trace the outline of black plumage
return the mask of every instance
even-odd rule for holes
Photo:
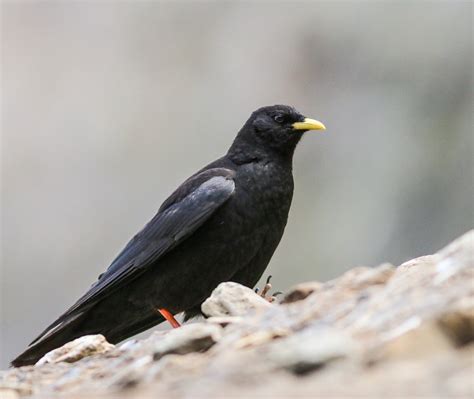
[[[173,314],[184,312],[186,320],[200,313],[200,305],[217,285],[224,281],[233,281],[252,287],[256,284],[269,262],[283,234],[293,194],[292,159],[295,148],[305,131],[325,129],[320,122],[306,118],[289,106],[278,105],[261,108],[253,113],[238,134],[226,155],[203,168],[183,183],[162,205],[155,216],[127,245],[107,269],[84,295],[51,325],[20,355],[11,362],[15,366],[33,364],[47,352],[85,334],[103,334],[109,342],[116,343],[164,321],[157,309],[166,309]]]

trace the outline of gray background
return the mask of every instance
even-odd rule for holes
[[[284,102],[327,124],[328,132],[307,134],[295,154],[295,196],[286,233],[268,269],[279,291],[304,280],[327,280],[352,267],[388,261],[397,264],[415,256],[432,253],[473,226],[473,171],[472,104],[472,3],[451,1],[437,2],[231,2],[78,2],[2,3],[2,268],[1,367],[87,289],[133,234],[140,229],[174,188],[200,167],[223,154],[250,113],[259,106]]]

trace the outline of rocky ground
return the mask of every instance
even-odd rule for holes
[[[148,338],[115,346],[107,343],[102,336],[89,336],[78,339],[47,355],[36,365],[0,372],[0,395],[2,399],[24,397],[81,399],[86,398],[195,398],[262,397],[274,398],[345,397],[474,397],[474,231],[471,231],[437,253],[411,260],[396,268],[388,263],[375,268],[357,267],[329,283],[309,282],[292,288],[280,303],[268,303],[249,289],[234,283],[222,283],[203,305],[202,310],[209,318],[171,331],[155,333]]]

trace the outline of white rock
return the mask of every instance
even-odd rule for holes
[[[115,346],[107,342],[103,335],[97,334],[99,335],[87,335],[74,340],[56,349],[49,352],[40,359],[35,365],[42,365],[48,363],[66,362],[71,363],[75,362],[85,357],[106,352],[114,348]]]
[[[220,284],[212,293],[210,297],[202,304],[201,309],[204,314],[209,317],[240,316],[247,315],[251,311],[266,309],[272,306],[270,303],[257,294],[251,289],[234,282],[226,282]]]
[[[440,284],[463,269],[474,268],[474,230],[471,230],[438,252],[440,259],[437,265],[437,271],[438,273],[435,280],[435,283]]]

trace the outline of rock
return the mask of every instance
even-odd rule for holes
[[[458,273],[463,269],[474,269],[474,230],[472,230],[456,240],[441,250],[438,254],[437,270],[436,283],[440,284],[445,280]]]
[[[316,281],[312,282],[308,282],[299,284],[291,288],[285,295],[281,302],[282,304],[289,303],[297,302],[306,298],[314,292],[317,292],[323,285],[322,283]]]
[[[3,399],[18,399],[20,396],[17,390],[6,388],[0,388],[0,397]]]
[[[459,308],[449,312],[442,314],[438,321],[441,328],[450,338],[456,346],[461,347],[470,344],[474,342],[474,303],[471,302],[471,307]]]
[[[418,318],[411,318],[403,324],[398,329],[390,331],[390,334],[384,337],[385,341],[378,349],[381,353],[378,354],[379,358],[382,355],[392,359],[399,358],[418,358],[426,356],[430,356],[436,352],[449,351],[452,347],[449,337],[443,332],[438,323],[434,321],[427,322],[423,322]]]
[[[209,317],[207,320],[208,323],[214,323],[219,325],[223,327],[225,327],[230,324],[238,323],[242,323],[243,319],[242,317],[232,316],[224,316],[220,317]]]
[[[360,290],[373,286],[385,284],[391,278],[395,271],[395,267],[389,263],[385,263],[375,268],[361,267],[357,267],[350,270],[345,273],[339,278],[328,283],[328,286],[336,282],[341,289],[343,287],[347,289]]]
[[[222,283],[201,307],[209,319],[172,330],[154,332],[149,338],[131,340],[115,348],[98,336],[84,337],[48,354],[51,359],[39,365],[0,371],[0,393],[16,398],[33,397],[75,399],[128,399],[148,397],[188,398],[261,397],[474,397],[474,385],[472,377],[474,352],[474,287],[473,232],[469,232],[435,254],[414,259],[396,268],[387,264],[375,268],[357,267],[328,282],[311,282],[298,285],[289,291],[283,304],[270,304],[252,291],[235,283]],[[99,353],[101,345],[92,344],[93,350],[83,348],[92,340],[104,343],[104,353]]]
[[[182,355],[193,352],[204,352],[217,342],[222,337],[222,327],[216,324],[212,324],[196,323],[197,324],[182,325],[184,326],[172,330],[155,342],[153,349],[153,357],[156,360],[168,354],[178,354]]]
[[[292,371],[298,374],[303,374],[320,369],[330,362],[348,356],[356,351],[356,343],[348,336],[337,330],[326,327],[321,327],[309,328],[280,340],[275,342],[267,348],[269,360],[275,362],[279,367],[283,367]]]
[[[202,304],[201,309],[206,316],[222,317],[229,316],[243,316],[247,315],[251,312],[260,310],[261,311],[273,306],[270,303],[255,293],[252,289],[233,282],[226,282],[220,284],[212,293],[210,297]]]
[[[250,334],[243,334],[237,341],[233,342],[232,347],[234,349],[241,349],[261,346],[268,343],[281,338],[286,337],[290,334],[290,330],[280,329],[262,329],[262,330],[254,332]]]
[[[68,362],[71,363],[75,362],[85,357],[98,354],[104,353],[114,348],[115,346],[107,342],[103,335],[97,334],[99,335],[87,335],[74,340],[56,349],[49,352],[40,359],[36,364],[38,366],[48,363]]]

